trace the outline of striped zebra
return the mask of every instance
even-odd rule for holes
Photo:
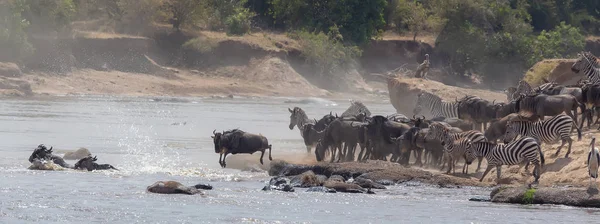
[[[530,84],[523,80],[520,80],[515,91],[513,92],[510,101],[517,99],[521,94],[523,94],[527,95],[533,91],[533,89],[530,85]]]
[[[475,157],[471,152],[467,150],[467,144],[470,142],[468,138],[463,137],[456,140],[451,136],[448,129],[444,129],[442,132],[443,140],[442,138],[441,145],[444,147],[446,155],[447,155],[448,169],[446,173],[449,174],[451,169],[455,175],[455,164],[458,159],[462,157],[464,159],[465,163],[464,162],[462,173],[468,174],[468,165],[470,165],[475,158]]]
[[[359,101],[352,100],[350,101],[351,105],[343,114],[342,112],[342,117],[345,117],[356,116],[362,113],[369,117],[371,116],[371,112],[368,109],[363,103]]]
[[[426,92],[422,92],[418,94],[417,102],[413,111],[415,115],[421,113],[423,106],[429,110],[433,117],[458,118],[458,104],[455,102],[445,102],[439,97],[433,94]]]
[[[546,82],[548,83],[544,83],[535,88],[534,88],[532,92],[541,93],[543,93],[555,86],[557,85],[556,83],[552,82]]]
[[[572,65],[571,70],[576,73],[582,72],[592,84],[600,84],[600,63],[598,59],[594,55],[589,52],[583,52],[578,54],[578,60]]]
[[[300,131],[300,132],[302,136],[304,125],[308,123],[312,124],[316,124],[316,120],[313,120],[309,119],[304,110],[299,107],[294,107],[294,109],[293,110],[288,108],[288,111],[291,113],[290,118],[289,130],[293,130],[294,126],[297,126]]]
[[[436,122],[430,125],[428,134],[424,137],[427,139],[435,139],[441,141],[448,142],[452,142],[456,141],[460,139],[465,139],[471,142],[476,142],[487,141],[483,133],[474,130],[466,131],[458,133],[449,133],[450,129],[439,122]],[[480,168],[483,156],[479,157],[477,154],[472,154],[478,158],[478,167],[476,171],[477,173]],[[453,155],[448,154],[449,157]],[[454,156],[454,158],[460,158],[455,156]],[[445,146],[444,149],[448,150]],[[453,162],[457,162],[454,159]],[[457,156],[462,156],[461,154]]]
[[[541,173],[541,169],[545,162],[544,156],[540,146],[534,138],[528,137],[521,137],[507,144],[498,144],[487,142],[471,142],[467,144],[467,151],[471,151],[472,153],[479,152],[486,152],[485,157],[487,161],[488,165],[481,178],[480,182],[482,181],[492,168],[496,167],[497,171],[497,183],[500,179],[501,173],[501,165],[519,165],[525,162],[534,164],[533,176],[535,177],[534,183],[538,183]]]
[[[505,133],[504,142],[507,143],[515,139],[519,135],[531,137],[537,140],[540,145],[543,143],[552,143],[560,139],[562,143],[558,148],[555,154],[556,157],[564,145],[568,142],[568,150],[565,156],[567,159],[571,151],[572,139],[570,135],[574,126],[578,133],[578,141],[581,141],[581,131],[574,121],[570,116],[563,114],[558,115],[546,120],[541,120],[536,122],[516,120],[507,122],[506,135]]]

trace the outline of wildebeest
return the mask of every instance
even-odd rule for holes
[[[494,101],[491,102],[475,96],[468,95],[457,101],[458,105],[458,118],[469,121],[473,124],[474,130],[485,130],[488,122],[496,118],[497,106]],[[481,125],[484,127],[481,129]]]
[[[363,125],[366,126],[366,133],[369,143],[370,147],[372,148],[371,155],[371,159],[379,159],[386,160],[387,155],[396,151],[399,146],[391,139],[399,137],[411,128],[411,126],[406,124],[392,121],[389,120],[385,117],[380,115],[376,115]],[[396,158],[400,155],[393,155],[393,158]]]
[[[518,101],[519,105],[519,114],[528,117],[532,116],[539,117],[542,121],[544,118],[544,116],[555,116],[564,112],[572,118],[577,123],[577,108],[581,106],[581,105],[574,96],[570,95],[563,94],[559,95],[550,95],[533,93],[535,94],[527,95],[522,94],[517,101]]]
[[[503,117],[503,118],[492,121],[487,129],[485,130],[484,135],[489,142],[496,143],[499,138],[500,140],[502,136],[503,137],[506,132],[506,126],[508,121],[515,119],[520,116],[516,113],[512,113],[510,114]]]
[[[29,158],[29,162],[33,163],[34,159],[43,160],[47,160],[52,161],[52,162],[65,168],[72,168],[72,166],[71,166],[64,161],[64,159],[59,156],[57,156],[52,154],[53,147],[52,146],[49,150],[45,145],[41,144],[37,146],[37,147],[33,152]]]
[[[96,163],[97,159],[97,157],[96,156],[92,157],[91,156],[87,156],[87,157],[81,159],[74,165],[74,169],[87,169],[88,171],[99,170],[108,170],[110,169],[119,170],[109,164],[100,164]]]
[[[261,151],[260,163],[263,164],[263,157],[266,149],[269,149],[269,160],[272,160],[271,152],[272,150],[272,145],[269,144],[267,138],[259,134],[248,133],[238,129],[232,129],[232,130],[221,132],[223,133],[216,133],[216,130],[213,131],[213,135],[212,137],[215,148],[215,152],[220,154],[219,163],[224,169],[226,166],[225,158],[229,153],[234,155],[239,153],[252,154],[258,151]]]
[[[335,118],[331,113],[322,117],[320,120],[310,120],[302,109],[295,106],[293,110],[288,108],[289,112],[291,113],[290,118],[290,122],[289,127],[291,131],[295,126],[297,126],[305,143],[306,148],[308,153],[310,153],[313,146],[315,146],[319,139],[314,137],[318,136],[317,132],[324,131],[325,129]]]
[[[336,119],[327,127],[323,136],[317,145],[315,153],[318,162],[324,160],[325,151],[330,150],[331,154],[331,162],[334,162],[337,154],[338,157],[337,161],[348,160],[353,160],[354,155],[353,154],[358,142],[359,134],[359,127],[353,127],[352,124],[361,122],[347,121],[340,119]]]

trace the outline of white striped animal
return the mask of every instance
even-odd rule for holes
[[[363,103],[359,101],[352,100],[350,101],[351,105],[341,116],[344,117],[356,116],[362,113],[368,117],[372,116],[371,115],[371,113],[368,109]]]
[[[578,60],[572,65],[571,70],[576,73],[582,72],[592,84],[600,84],[600,63],[598,59],[594,55],[589,52],[583,52],[578,54]]]
[[[523,120],[518,120],[508,121],[505,135],[504,136],[504,143],[507,143],[513,140],[519,135],[532,137],[537,140],[540,145],[543,143],[552,143],[558,140],[562,140],[562,144],[558,148],[555,155],[559,154],[562,147],[568,142],[568,150],[565,156],[567,159],[571,151],[572,139],[570,135],[574,126],[578,134],[578,140],[581,140],[581,131],[574,121],[570,116],[563,114],[558,115],[546,120],[542,120],[534,122]]]
[[[458,118],[458,104],[455,102],[448,102],[444,101],[439,97],[431,93],[426,92],[422,92],[418,94],[417,102],[413,112],[415,115],[421,113],[423,106],[429,110],[433,117]]]
[[[497,144],[486,142],[470,142],[467,146],[467,150],[473,152],[477,151],[482,152],[488,152],[485,156],[488,164],[488,166],[481,177],[480,182],[482,181],[492,168],[496,167],[497,171],[497,181],[500,181],[501,171],[501,165],[519,165],[525,162],[534,164],[533,176],[535,177],[534,183],[538,183],[541,173],[541,169],[544,165],[545,161],[541,148],[535,139],[528,137],[521,137],[507,144]]]
[[[432,123],[429,128],[429,131],[425,137],[427,139],[435,139],[440,141],[451,142],[450,139],[453,140],[452,142],[456,141],[460,139],[466,139],[472,142],[478,142],[487,141],[483,133],[473,130],[457,133],[451,133],[449,128],[438,122]],[[461,155],[455,154],[451,162],[455,162]],[[478,156],[478,167],[476,172],[479,170],[483,156],[480,159]],[[448,152],[447,147],[443,147],[447,150],[445,151]],[[447,156],[451,156],[449,153]],[[462,157],[465,158],[466,156]]]

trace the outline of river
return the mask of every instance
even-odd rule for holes
[[[600,210],[575,208],[565,206],[511,205],[467,201],[470,197],[488,195],[491,189],[463,187],[457,190],[411,183],[393,186],[374,195],[362,194],[334,194],[310,193],[298,188],[294,193],[260,191],[269,178],[266,172],[258,172],[258,155],[229,155],[226,169],[221,168],[210,137],[214,128],[218,131],[237,128],[267,136],[273,146],[273,159],[300,160],[309,159],[297,129],[289,130],[289,108],[300,105],[312,119],[330,112],[341,114],[349,105],[348,101],[309,100],[309,104],[284,103],[285,98],[254,99],[160,98],[91,97],[87,96],[23,100],[3,99],[0,104],[0,223],[443,223],[585,223],[600,219]],[[120,171],[45,171],[29,170],[28,156],[39,143],[54,147],[54,152],[60,155],[67,151],[85,147],[98,157],[98,163],[110,163]],[[208,183],[215,187],[204,197],[197,195],[166,195],[146,193],[146,187],[158,180],[175,180],[185,184]],[[379,102],[364,102],[374,114],[389,114],[395,111],[386,99]],[[269,165],[266,155],[264,168]],[[77,161],[67,160],[71,165]]]

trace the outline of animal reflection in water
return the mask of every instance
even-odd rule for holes
[[[239,153],[252,154],[258,151],[261,151],[260,163],[263,164],[263,157],[266,149],[269,149],[269,160],[272,160],[271,151],[272,151],[272,147],[268,142],[267,138],[259,134],[259,135],[248,133],[238,129],[231,129],[233,130],[224,131],[221,133],[217,133],[215,129],[212,136],[215,148],[215,152],[220,154],[219,160],[219,164],[224,168],[226,167],[225,157],[229,154],[234,154],[234,155]]]

